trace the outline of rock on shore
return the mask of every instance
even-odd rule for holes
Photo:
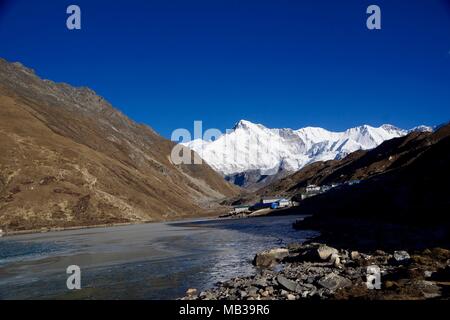
[[[252,263],[258,268],[258,272],[252,276],[232,279],[224,282],[217,283],[215,288],[199,293],[191,289],[182,300],[288,300],[311,299],[369,299],[373,300],[394,299],[448,299],[450,284],[450,250],[439,248],[411,253],[404,251],[397,251],[390,253],[378,250],[369,254],[349,250],[337,249],[316,242],[306,244],[292,244],[285,248],[278,248],[258,253]],[[379,270],[380,287],[376,289],[376,284],[368,272],[368,266],[370,271]]]

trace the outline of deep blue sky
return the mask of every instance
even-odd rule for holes
[[[149,125],[168,138],[175,127],[192,128],[193,120],[203,120],[205,128],[231,128],[236,121],[243,118],[272,127],[288,127],[297,128],[309,125],[338,130],[365,123],[373,125],[388,123],[407,128],[423,123],[433,125],[450,120],[450,0],[387,0],[306,1],[294,0],[253,1],[239,0],[126,0],[103,1],[83,0],[61,1],[0,0],[0,56],[11,61],[19,61],[34,69],[44,78],[92,88],[133,119]],[[366,30],[366,7],[376,3],[382,8],[382,31]],[[78,4],[82,11],[82,31],[66,30],[66,9],[69,4]]]

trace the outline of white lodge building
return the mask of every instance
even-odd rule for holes
[[[319,186],[315,185],[309,185],[306,187],[306,191],[307,193],[320,192],[321,188]]]

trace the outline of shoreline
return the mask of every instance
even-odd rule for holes
[[[104,224],[94,225],[83,226],[63,227],[56,227],[36,229],[5,232],[4,232],[2,236],[3,238],[16,236],[20,235],[39,234],[59,232],[77,230],[93,229],[97,228],[101,229],[102,228],[108,228],[122,226],[136,225],[141,224],[154,223],[153,221],[151,222],[125,223]]]
[[[190,217],[184,217],[186,218],[179,217],[174,219],[158,220],[145,221],[133,222],[117,223],[105,224],[99,224],[82,226],[62,227],[53,227],[27,230],[23,230],[4,232],[0,235],[0,239],[5,238],[23,235],[40,234],[53,233],[76,230],[97,229],[113,228],[116,227],[127,226],[142,225],[160,223],[167,223],[186,222],[193,219],[218,219],[218,216],[214,215],[200,215],[202,216]]]
[[[77,230],[110,228],[123,226],[142,225],[156,223],[162,223],[185,222],[194,219],[207,219],[230,220],[235,220],[250,218],[254,218],[276,216],[294,215],[297,213],[292,211],[290,207],[286,209],[278,209],[275,213],[273,210],[257,215],[250,215],[243,217],[237,216],[221,217],[219,213],[201,215],[193,217],[179,217],[172,219],[132,222],[88,225],[84,226],[60,227],[45,227],[37,229],[11,231],[5,232],[4,230],[2,235],[0,235],[0,239],[3,238],[22,235],[51,233]]]

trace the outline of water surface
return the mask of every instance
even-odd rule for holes
[[[265,217],[235,220],[210,220],[169,223],[160,223],[37,234],[0,238],[0,299],[174,299],[184,295],[187,288],[196,288],[202,290],[212,287],[216,282],[225,280],[238,276],[251,275],[256,271],[251,262],[256,252],[270,248],[285,245],[291,242],[301,242],[318,234],[311,231],[297,231],[292,228],[292,223],[302,217],[297,216]],[[70,265],[79,265],[82,271],[82,291],[69,291],[66,286],[67,275],[66,268]]]

